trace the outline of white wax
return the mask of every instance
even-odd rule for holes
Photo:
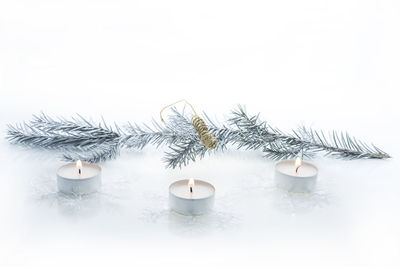
[[[82,165],[81,174],[79,174],[78,170],[76,167],[76,163],[70,163],[60,167],[57,172],[58,175],[65,178],[70,179],[83,179],[90,178],[96,176],[101,172],[101,168],[96,164],[82,163]]]
[[[213,207],[214,203],[215,189],[213,185],[204,181],[198,180],[194,180],[194,185],[191,193],[188,184],[190,180],[186,179],[177,181],[171,184],[169,188],[169,203],[172,210],[181,214],[186,215],[199,215],[207,213],[211,211]]]
[[[310,163],[303,161],[296,174],[295,160],[286,160],[280,162],[276,164],[276,170],[282,173],[290,176],[299,177],[311,177],[317,175],[318,171],[316,167]]]
[[[170,192],[176,196],[181,198],[190,199],[201,199],[209,197],[213,195],[215,191],[215,188],[210,184],[204,181],[199,180],[195,180],[195,184],[193,188],[193,192],[191,193],[188,185],[189,179],[184,179],[186,180],[181,180],[173,183],[170,187]]]

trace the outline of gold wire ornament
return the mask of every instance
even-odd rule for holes
[[[162,116],[162,112],[166,109],[177,104],[177,103],[184,102],[191,108],[194,114],[191,119],[191,123],[197,132],[199,136],[200,141],[204,144],[205,147],[211,150],[216,148],[218,144],[218,139],[211,135],[207,126],[205,122],[201,117],[197,115],[196,111],[190,103],[184,99],[182,99],[166,106],[160,111],[160,118],[163,123],[165,123],[165,122]]]

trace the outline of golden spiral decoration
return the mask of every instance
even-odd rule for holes
[[[202,118],[198,116],[194,109],[192,105],[184,99],[182,99],[164,107],[160,112],[160,118],[163,123],[165,121],[164,120],[162,116],[162,112],[166,109],[180,102],[184,102],[189,105],[192,110],[194,114],[192,118],[191,122],[193,126],[197,132],[199,136],[200,141],[204,144],[205,147],[211,150],[216,148],[218,144],[218,139],[211,135],[207,126],[205,122]]]
[[[216,148],[218,144],[218,139],[217,139],[209,133],[208,127],[207,126],[203,119],[198,116],[199,115],[194,115],[192,118],[192,124],[196,130],[199,136],[200,141],[209,149],[211,150]]]

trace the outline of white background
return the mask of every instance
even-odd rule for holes
[[[147,266],[168,265],[197,266],[245,265],[296,266],[400,266],[400,194],[398,125],[400,111],[398,100],[400,61],[400,2],[380,0],[298,1],[91,1],[37,1],[1,0],[0,5],[0,129],[5,137],[6,124],[20,122],[41,111],[54,115],[70,116],[79,113],[98,121],[102,116],[109,122],[145,122],[157,117],[161,106],[185,97],[199,110],[203,110],[223,121],[237,104],[245,104],[250,113],[258,113],[272,124],[286,130],[305,124],[316,128],[344,130],[389,152],[395,158],[383,161],[372,160],[346,161],[319,158],[313,161],[320,169],[317,191],[309,195],[288,194],[275,188],[273,181],[273,162],[263,159],[261,153],[233,151],[208,157],[180,170],[166,170],[162,160],[163,150],[125,151],[118,159],[102,164],[104,185],[100,194],[81,199],[67,199],[56,194],[55,171],[62,163],[52,154],[13,147],[2,137],[0,143],[0,266]],[[217,187],[216,211],[206,216],[191,219],[169,213],[167,189],[171,181],[190,176],[207,180]]]

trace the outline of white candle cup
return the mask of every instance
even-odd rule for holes
[[[287,190],[291,192],[309,192],[313,191],[315,187],[318,174],[318,170],[316,166],[308,162],[303,162],[296,173],[296,169],[295,160],[285,160],[278,162],[275,166],[275,179],[276,185],[280,188]]]
[[[101,185],[101,168],[99,165],[91,163],[82,163],[81,175],[79,173],[75,163],[69,163],[62,166],[57,170],[57,184],[59,192],[66,193],[64,194],[81,195],[88,194],[96,192],[100,189]]]
[[[195,184],[192,188],[192,192],[190,192],[189,181],[188,179],[184,179],[175,182],[170,185],[169,190],[169,200],[170,208],[174,211],[181,214],[186,215],[199,215],[207,213],[211,211],[213,207],[214,203],[215,190],[214,186],[207,182],[200,180],[194,180]]]

